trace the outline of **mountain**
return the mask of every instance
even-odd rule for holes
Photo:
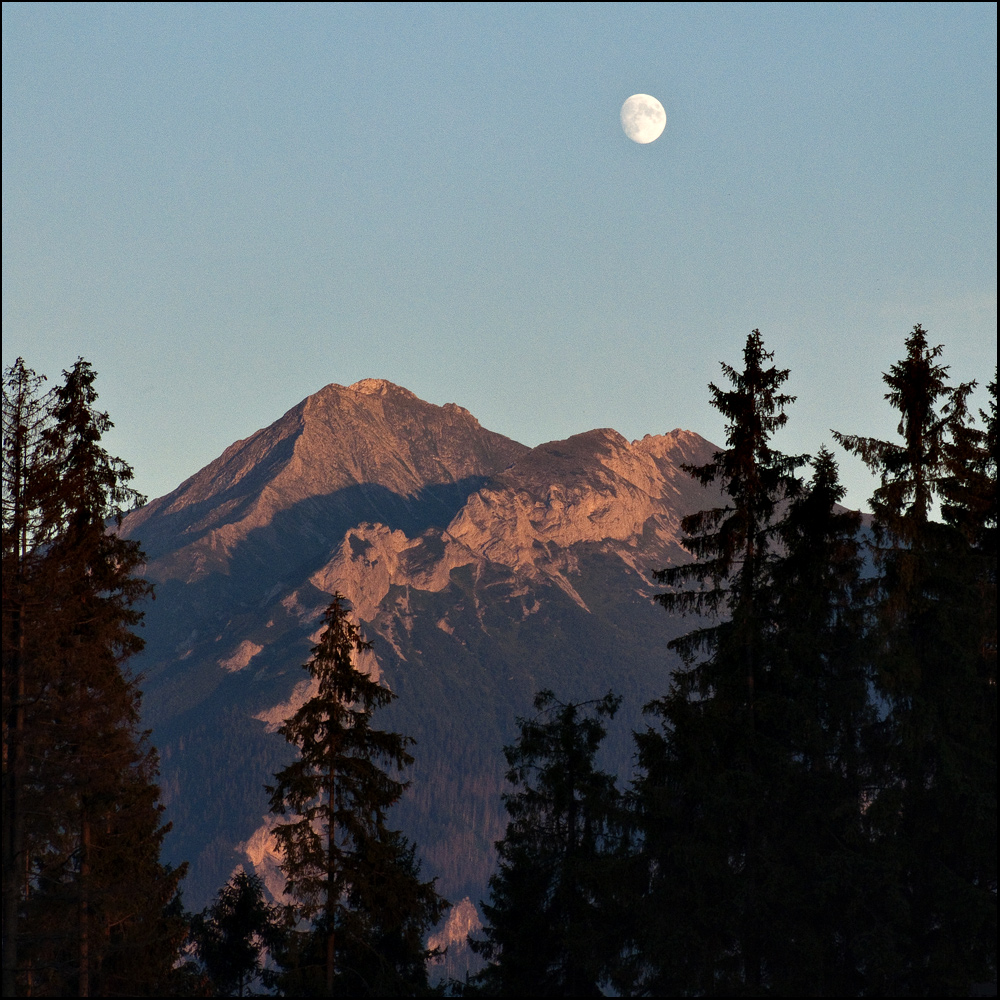
[[[679,467],[707,462],[717,448],[694,433],[678,430],[630,442],[612,429],[594,430],[532,449],[486,429],[462,406],[435,406],[384,380],[367,379],[348,387],[329,384],[264,429],[235,444],[176,490],[126,517],[122,532],[142,542],[157,598],[146,608],[145,651],[136,666],[144,675],[144,713],[161,753],[163,799],[174,826],[164,852],[192,864],[184,902],[195,909],[205,904],[238,864],[253,864],[276,895],[283,885],[270,850],[267,784],[292,751],[274,729],[310,694],[304,664],[319,633],[322,613],[335,589],[348,595],[373,650],[366,663],[399,697],[375,722],[416,738],[410,788],[392,820],[419,844],[426,874],[439,876],[438,891],[453,901],[482,899],[504,825],[502,745],[515,738],[515,716],[529,714],[535,691],[550,687],[563,700],[601,697],[610,687],[625,698],[606,750],[606,764],[629,776],[633,729],[641,725],[641,705],[666,691],[673,661],[665,644],[686,627],[652,602],[651,570],[688,557],[678,543],[680,518],[715,501]],[[454,914],[464,925],[475,918],[466,904]]]

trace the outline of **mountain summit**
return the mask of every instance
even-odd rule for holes
[[[338,589],[351,600],[365,636],[374,644],[366,666],[399,695],[384,724],[416,738],[410,788],[395,820],[416,840],[441,893],[453,900],[485,896],[494,843],[503,833],[501,746],[513,738],[515,716],[528,714],[535,691],[548,687],[567,700],[601,696],[611,687],[624,696],[621,731],[608,740],[624,771],[632,755],[630,733],[643,703],[666,692],[671,664],[665,643],[682,629],[652,602],[651,570],[688,557],[678,543],[680,518],[714,501],[679,466],[707,462],[716,448],[696,434],[679,430],[630,442],[613,430],[600,428],[531,449],[483,427],[458,405],[434,406],[386,380],[365,379],[350,386],[328,385],[223,454],[168,495],[127,516],[121,531],[143,543],[158,599],[147,610],[147,648],[139,665],[145,676],[145,713],[161,749],[164,799],[175,826],[166,850],[193,863],[186,901],[200,907],[240,863],[253,865],[277,896],[283,887],[273,856],[265,785],[288,760],[290,749],[274,730],[310,693],[303,670],[331,593]]]
[[[225,563],[226,556],[256,531],[273,524],[278,515],[301,508],[303,522],[323,523],[334,508],[352,512],[367,500],[373,518],[397,519],[405,508],[417,516],[421,496],[454,492],[440,488],[491,476],[528,451],[526,447],[482,427],[468,411],[454,404],[437,407],[384,379],[364,379],[348,387],[332,384],[302,401],[270,426],[232,445],[217,459],[168,494],[129,516],[126,532],[141,539],[152,561],[165,552],[175,553],[171,572],[207,573]],[[379,509],[382,493],[391,510]],[[354,494],[365,487],[365,499]]]

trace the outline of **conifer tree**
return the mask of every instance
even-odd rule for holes
[[[26,785],[29,766],[25,751],[27,694],[30,659],[26,657],[32,617],[31,582],[37,576],[39,559],[48,539],[45,521],[43,471],[38,458],[49,417],[46,395],[41,391],[45,376],[37,376],[20,358],[4,373],[3,390],[3,838],[3,996],[16,996],[20,936],[19,915],[25,888]]]
[[[10,892],[19,917],[4,929],[16,933],[14,957],[5,969],[5,984],[34,993],[141,994],[164,989],[185,933],[180,919],[166,915],[183,873],[160,865],[159,848],[167,828],[161,825],[156,784],[156,754],[139,728],[139,690],[125,663],[143,644],[133,630],[142,618],[136,606],[151,590],[137,574],[143,559],[139,546],[106,529],[108,520],[119,523],[124,509],[142,500],[129,486],[132,469],[100,447],[101,436],[112,426],[106,414],[95,409],[94,370],[81,358],[52,392],[29,401],[32,374],[20,361],[5,376],[4,433],[5,474],[4,491],[4,684],[5,804],[19,871]]]
[[[800,485],[794,471],[806,461],[808,456],[787,456],[770,448],[771,437],[787,423],[786,408],[796,399],[780,391],[790,372],[767,365],[774,355],[765,351],[759,330],[754,330],[746,341],[742,372],[722,362],[721,368],[733,387],[726,391],[711,383],[712,405],[727,418],[726,449],[716,453],[708,465],[682,468],[706,487],[722,488],[725,505],[693,514],[683,519],[684,543],[696,561],[658,571],[655,579],[671,588],[656,599],[669,611],[698,614],[728,613],[730,622],[695,630],[675,642],[675,648],[689,659],[702,649],[710,653],[732,633],[740,641],[743,673],[726,665],[716,670],[709,660],[690,675],[700,694],[712,691],[754,705],[754,631],[764,616],[755,611],[766,590],[768,570],[779,529],[777,511],[779,503],[796,495]],[[698,580],[696,589],[676,589],[678,584]]]
[[[837,685],[836,649],[847,628],[837,618],[849,601],[859,561],[850,541],[857,522],[833,517],[832,504],[840,492],[829,456],[818,458],[812,488],[805,493],[794,472],[805,460],[773,450],[770,439],[785,423],[792,398],[780,390],[789,374],[772,366],[758,330],[747,339],[742,372],[723,364],[731,390],[710,386],[714,406],[727,417],[727,446],[708,465],[686,469],[706,486],[721,488],[725,504],[684,518],[685,545],[696,559],[656,574],[670,589],[658,599],[670,610],[714,616],[671,644],[685,659],[666,696],[646,707],[662,724],[637,735],[641,773],[634,790],[649,883],[636,937],[636,988],[659,994],[815,990],[809,983],[827,947],[822,931],[801,919],[811,908],[807,872],[816,873],[826,847],[800,834],[801,811],[821,812],[824,778],[835,779],[840,764],[831,760],[837,738],[852,743],[855,734],[829,735],[813,714]],[[845,699],[843,725],[852,726],[851,713],[863,710],[864,677],[837,695]],[[789,547],[788,561],[780,565],[780,542]]]
[[[413,848],[400,834],[386,827],[387,811],[398,801],[406,785],[382,768],[400,769],[412,762],[409,737],[372,728],[373,711],[390,703],[395,695],[355,667],[354,653],[370,648],[350,618],[345,597],[337,593],[327,608],[323,633],[307,665],[317,691],[279,730],[299,751],[299,758],[276,775],[276,786],[270,787],[272,811],[288,818],[275,829],[296,920],[313,920],[309,934],[293,934],[280,960],[285,969],[280,986],[292,995],[407,995],[426,989],[424,932],[439,918],[445,904],[431,882],[421,882]]]
[[[487,920],[483,937],[470,943],[490,964],[477,978],[478,989],[487,995],[518,996],[602,996],[600,984],[614,974],[617,956],[614,899],[615,857],[622,845],[620,804],[614,777],[595,768],[595,756],[606,732],[602,720],[613,717],[621,701],[610,693],[596,702],[563,704],[551,691],[542,691],[535,697],[536,718],[518,720],[520,735],[516,743],[503,749],[509,768],[507,778],[514,790],[503,796],[509,819],[505,837],[498,843],[499,871],[490,878],[491,902],[482,906]]]
[[[996,883],[995,454],[985,450],[989,433],[995,434],[995,415],[984,434],[971,426],[966,404],[972,385],[950,386],[941,346],[931,347],[919,324],[906,339],[906,355],[882,377],[889,389],[885,397],[899,417],[897,441],[838,434],[839,443],[862,458],[880,480],[871,502],[875,516],[873,553],[878,571],[876,685],[889,713],[886,721],[888,774],[869,808],[885,881],[898,887],[895,927],[898,943],[874,987],[886,992],[923,993],[966,991],[972,981],[996,978]],[[935,520],[935,503],[942,502],[945,522]]]
[[[263,883],[257,875],[238,870],[219,892],[214,903],[191,921],[191,935],[198,957],[204,965],[219,995],[248,995],[253,983],[262,975],[264,953],[279,943],[281,931],[279,909],[265,902]]]

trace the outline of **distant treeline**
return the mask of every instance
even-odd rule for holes
[[[789,457],[771,447],[793,401],[757,330],[748,337],[740,369],[723,364],[724,384],[710,386],[712,404],[728,422],[725,445],[708,464],[685,469],[723,501],[682,521],[691,561],[658,572],[665,609],[691,617],[692,630],[670,644],[684,660],[671,685],[636,722],[637,773],[626,790],[594,763],[606,726],[621,704],[613,692],[581,704],[542,691],[506,753],[508,823],[475,948],[485,968],[468,982],[428,985],[426,936],[446,904],[420,872],[415,845],[387,825],[388,812],[403,790],[409,738],[374,728],[373,715],[393,697],[353,665],[364,642],[341,595],[335,595],[308,668],[316,693],[280,730],[296,749],[269,789],[291,904],[269,905],[256,874],[238,871],[201,915],[183,914],[178,889],[183,872],[161,866],[155,755],[139,728],[138,693],[126,659],[140,648],[136,603],[148,594],[139,548],[104,527],[140,500],[128,486],[132,471],[98,445],[110,421],[94,408],[93,371],[82,359],[48,394],[21,360],[5,374],[3,430],[4,995],[243,995],[255,987],[287,995],[663,996],[668,995],[961,995],[996,978],[996,376],[986,409],[971,413],[972,382],[956,386],[919,325],[906,340],[904,357],[883,376],[899,434],[891,441],[834,433],[877,477],[870,524],[839,505],[845,495],[831,451]]]

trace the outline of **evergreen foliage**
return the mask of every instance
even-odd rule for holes
[[[4,995],[146,995],[166,989],[185,931],[174,902],[182,873],[159,863],[160,846],[168,827],[161,826],[156,779],[157,757],[140,728],[138,686],[125,664],[144,645],[134,630],[143,617],[137,606],[152,590],[137,574],[144,560],[138,545],[106,529],[109,521],[119,525],[124,510],[144,501],[130,486],[131,468],[102,449],[100,439],[112,425],[107,415],[95,409],[94,370],[81,358],[50,393],[41,393],[41,380],[19,359],[4,378],[3,633],[4,763]]]
[[[279,730],[299,751],[298,759],[278,773],[270,791],[272,811],[288,818],[275,829],[287,882],[287,893],[296,900],[291,916],[297,921],[313,921],[310,931],[294,931],[278,958],[285,971],[278,979],[281,990],[290,995],[416,995],[427,990],[425,932],[439,919],[445,905],[431,882],[421,882],[414,849],[403,836],[386,827],[387,814],[407,786],[382,768],[401,769],[413,761],[406,748],[412,741],[402,735],[376,729],[371,725],[373,712],[393,700],[393,693],[355,668],[354,653],[370,648],[350,618],[345,597],[337,593],[326,611],[325,628],[306,667],[317,691]]]
[[[597,702],[564,704],[550,691],[541,691],[533,701],[539,716],[518,720],[520,738],[503,750],[510,769],[506,777],[515,790],[503,796],[509,819],[505,837],[498,843],[499,871],[490,879],[491,903],[482,905],[487,922],[482,939],[470,941],[473,948],[490,963],[476,979],[477,993],[507,996],[601,996],[600,984],[612,975],[616,955],[613,913],[615,858],[622,845],[620,803],[613,776],[596,769],[595,756],[606,733],[602,719],[612,719],[621,701],[610,693]]]
[[[956,386],[919,325],[907,337],[905,356],[884,375],[887,402],[898,416],[898,440],[834,435],[878,476],[871,530],[839,506],[845,494],[832,453],[788,457],[772,447],[793,400],[757,329],[746,339],[741,370],[722,364],[728,388],[710,385],[712,404],[726,419],[726,445],[706,464],[684,468],[722,502],[681,522],[693,561],[657,572],[662,606],[700,620],[671,646],[684,660],[667,694],[645,706],[652,723],[635,735],[640,769],[627,803],[595,761],[619,698],[564,704],[549,690],[539,693],[515,743],[506,747],[508,822],[475,950],[488,964],[463,991],[479,995],[598,996],[606,986],[632,994],[951,995],[996,977],[996,377],[987,410],[969,411],[973,382]],[[3,995],[164,995],[196,988],[178,960],[185,933],[178,886],[185,870],[162,865],[156,755],[140,725],[140,692],[127,660],[141,650],[142,551],[114,531],[126,509],[144,501],[131,487],[132,470],[100,445],[112,422],[96,408],[95,373],[82,358],[52,390],[20,360],[3,374]],[[191,939],[217,993],[244,995],[258,979],[288,996],[428,995],[426,934],[448,905],[421,875],[414,844],[388,826],[389,811],[404,793],[411,738],[373,727],[373,715],[396,696],[357,668],[356,656],[369,648],[340,593],[334,595],[307,669],[313,694],[279,730],[299,753],[268,789],[291,906],[269,907],[259,878],[239,871],[191,926]],[[265,949],[279,971],[263,971]]]
[[[929,346],[925,330],[917,325],[906,340],[906,356],[885,373],[886,399],[899,416],[897,442],[838,434],[838,441],[865,461],[881,480],[871,502],[875,513],[873,554],[877,565],[875,684],[886,707],[886,773],[868,809],[882,878],[894,889],[895,950],[878,971],[877,988],[890,993],[962,993],[975,981],[996,980],[996,506],[995,383],[991,388],[993,407],[982,430],[972,425],[966,402],[973,385],[950,386],[947,367],[938,362],[943,348]],[[941,504],[944,522],[933,519],[937,502]]]
[[[885,375],[886,398],[899,415],[899,441],[835,435],[879,476],[871,535],[874,576],[864,574],[860,516],[837,509],[843,495],[833,458],[824,448],[812,463],[812,482],[801,484],[792,474],[801,461],[772,451],[768,437],[784,423],[783,372],[770,367],[757,331],[748,339],[742,373],[724,366],[733,391],[712,387],[713,405],[727,416],[727,447],[707,466],[687,469],[705,485],[719,485],[728,503],[682,521],[695,562],[657,574],[671,589],[659,598],[669,610],[717,615],[674,643],[686,661],[667,695],[647,707],[661,722],[637,735],[641,771],[633,794],[647,888],[635,927],[627,988],[646,994],[765,993],[831,995],[967,993],[972,983],[996,980],[996,388],[977,428],[967,408],[972,384],[953,386],[919,325],[906,341],[906,356]]]
[[[251,995],[253,985],[261,976],[264,970],[263,961],[266,950],[274,948],[281,939],[280,909],[265,903],[263,884],[258,876],[239,869],[219,892],[214,903],[192,920],[190,933],[198,956],[212,980],[215,995],[236,996]]]
[[[786,878],[788,802],[784,801],[792,757],[780,729],[796,711],[782,673],[774,671],[771,659],[777,610],[771,575],[780,528],[779,505],[799,495],[801,485],[793,473],[805,458],[786,456],[772,449],[771,438],[787,421],[785,409],[794,399],[781,391],[789,372],[767,364],[772,360],[757,329],[746,340],[743,371],[722,364],[732,389],[710,386],[714,405],[727,419],[727,448],[705,466],[685,468],[704,485],[721,487],[725,504],[683,519],[684,543],[696,561],[657,572],[657,579],[672,588],[657,598],[668,610],[726,615],[721,622],[703,625],[672,643],[685,660],[667,696],[646,707],[663,722],[638,736],[641,775],[635,790],[649,875],[648,906],[638,931],[638,986],[651,992],[761,990],[770,975],[775,941],[783,930],[771,910]]]

